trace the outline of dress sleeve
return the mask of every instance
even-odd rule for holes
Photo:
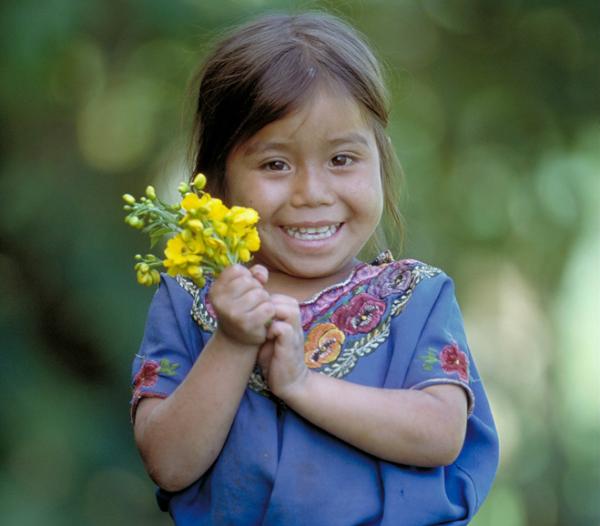
[[[190,313],[193,300],[191,294],[186,291],[171,277],[162,275],[159,287],[154,296],[149,309],[143,339],[139,351],[135,356],[132,366],[132,382],[131,419],[133,423],[138,403],[144,397],[166,398],[175,390],[188,373],[203,344],[201,332],[191,318]]]
[[[455,295],[452,280],[443,274],[432,281],[442,280],[441,287],[435,287],[439,292],[432,304],[419,338],[405,380],[405,388],[422,389],[433,385],[446,384],[456,384],[463,388],[468,398],[468,414],[471,415],[474,409],[475,398],[472,386],[474,369],[470,352],[466,340],[462,316]]]

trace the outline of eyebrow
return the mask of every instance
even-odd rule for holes
[[[272,150],[278,150],[287,148],[292,141],[258,141],[248,145],[245,149],[245,155],[250,156],[259,153],[263,153]],[[369,142],[366,136],[359,132],[349,132],[349,133],[334,137],[326,141],[333,146],[337,146],[343,144],[358,144],[369,147]]]
[[[365,146],[369,146],[369,142],[366,136],[359,132],[349,132],[349,133],[330,139],[329,142],[333,145],[348,144],[352,144],[357,143]]]
[[[249,156],[253,155],[257,153],[262,153],[271,150],[279,150],[288,147],[289,142],[285,141],[269,141],[265,142],[261,141],[258,141],[248,145],[245,149],[245,155]]]

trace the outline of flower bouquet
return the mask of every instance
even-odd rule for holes
[[[149,235],[152,249],[163,237],[169,236],[162,259],[153,254],[135,255],[137,281],[143,285],[150,286],[160,283],[159,267],[164,267],[169,275],[189,277],[201,288],[205,283],[205,276],[209,274],[216,277],[226,266],[248,262],[261,245],[256,227],[259,217],[254,209],[237,206],[228,207],[220,200],[203,191],[207,178],[202,174],[197,174],[191,186],[183,182],[177,187],[182,199],[178,204],[170,205],[158,199],[154,187],[148,185],[144,196],[137,200],[130,194],[122,195],[128,215],[124,218],[127,224]]]

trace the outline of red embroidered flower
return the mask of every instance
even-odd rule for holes
[[[332,315],[331,320],[335,325],[348,334],[367,333],[373,329],[380,321],[386,307],[386,303],[375,297],[366,293],[361,293],[351,299],[349,303],[337,309]]]
[[[445,373],[458,373],[459,377],[464,381],[468,381],[469,377],[468,371],[469,363],[467,355],[459,349],[455,342],[444,347],[440,353],[440,364]]]
[[[149,387],[153,386],[158,380],[158,373],[161,367],[159,363],[155,361],[151,360],[145,360],[140,369],[134,378],[134,388],[137,390],[144,386]]]

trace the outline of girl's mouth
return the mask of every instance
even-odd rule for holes
[[[333,236],[341,227],[342,223],[335,223],[327,226],[311,227],[282,227],[286,234],[296,239],[304,241],[309,241],[326,239]]]

